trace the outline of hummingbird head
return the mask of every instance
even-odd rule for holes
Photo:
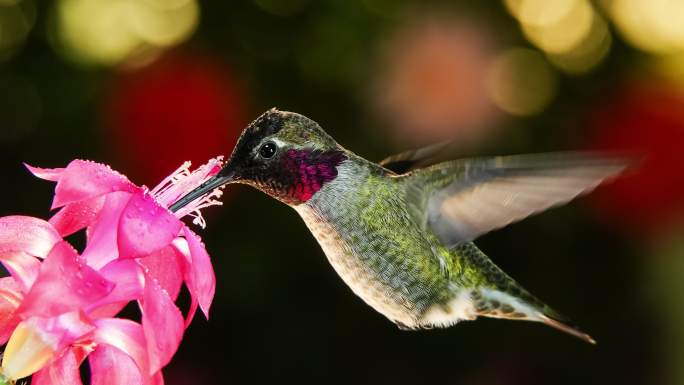
[[[260,116],[244,129],[228,161],[219,173],[172,205],[169,210],[176,211],[203,195],[220,186],[229,183],[240,183],[250,185],[289,205],[297,205],[307,201],[326,184],[337,177],[338,167],[347,157],[344,149],[340,146],[314,121],[302,115],[291,112],[279,111],[273,108]]]

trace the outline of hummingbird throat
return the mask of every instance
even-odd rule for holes
[[[291,204],[298,204],[306,202],[327,183],[335,179],[338,174],[337,166],[347,158],[343,151],[333,150],[325,151],[304,149],[306,150],[298,150],[290,149],[284,155],[282,159],[282,168],[284,172],[280,175],[281,181],[284,188],[285,198]]]

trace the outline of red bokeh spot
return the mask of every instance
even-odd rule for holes
[[[154,185],[185,161],[190,159],[195,167],[218,155],[229,155],[245,123],[245,98],[241,89],[236,83],[230,70],[218,61],[205,55],[173,53],[140,70],[122,73],[116,77],[104,105],[106,134],[105,134],[127,174],[141,184]]]
[[[657,82],[632,84],[621,89],[611,101],[602,106],[593,117],[593,127],[597,134],[592,143],[595,148],[629,152],[644,157],[635,171],[597,191],[594,197],[594,202],[599,211],[617,225],[633,231],[651,233],[684,218],[684,161],[682,157],[684,153],[684,93],[665,84]]]

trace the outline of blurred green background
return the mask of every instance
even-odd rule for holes
[[[292,210],[252,189],[237,187],[226,194],[224,207],[207,210],[208,229],[200,231],[213,258],[219,283],[210,322],[198,319],[190,328],[176,357],[165,371],[168,384],[245,384],[283,382],[338,384],[684,384],[684,161],[684,2],[668,0],[512,0],[500,1],[338,0],[256,0],[230,1],[158,0],[0,0],[0,161],[2,176],[0,215],[25,214],[48,218],[52,186],[29,176],[21,162],[58,168],[79,157],[108,163],[140,184],[154,185],[187,158],[198,164],[218,154],[228,155],[242,127],[269,107],[300,112],[317,121],[346,147],[369,159],[379,160],[391,153],[445,139],[453,141],[453,157],[599,148],[637,152],[646,156],[640,170],[586,198],[485,236],[476,242],[493,260],[534,293],[570,317],[599,341],[594,347],[537,324],[484,319],[443,330],[402,332],[356,297],[334,273],[312,236]]]

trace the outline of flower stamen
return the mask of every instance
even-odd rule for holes
[[[219,156],[211,160],[193,171],[190,170],[191,162],[188,161],[184,163],[169,176],[158,185],[150,191],[157,201],[167,207],[171,206],[173,203],[218,173],[223,165],[223,157]],[[219,199],[222,195],[223,186],[217,188],[198,198],[173,214],[177,217],[181,218],[187,215],[191,216],[194,224],[204,228],[206,227],[206,222],[202,216],[200,210],[210,206],[223,205]]]

